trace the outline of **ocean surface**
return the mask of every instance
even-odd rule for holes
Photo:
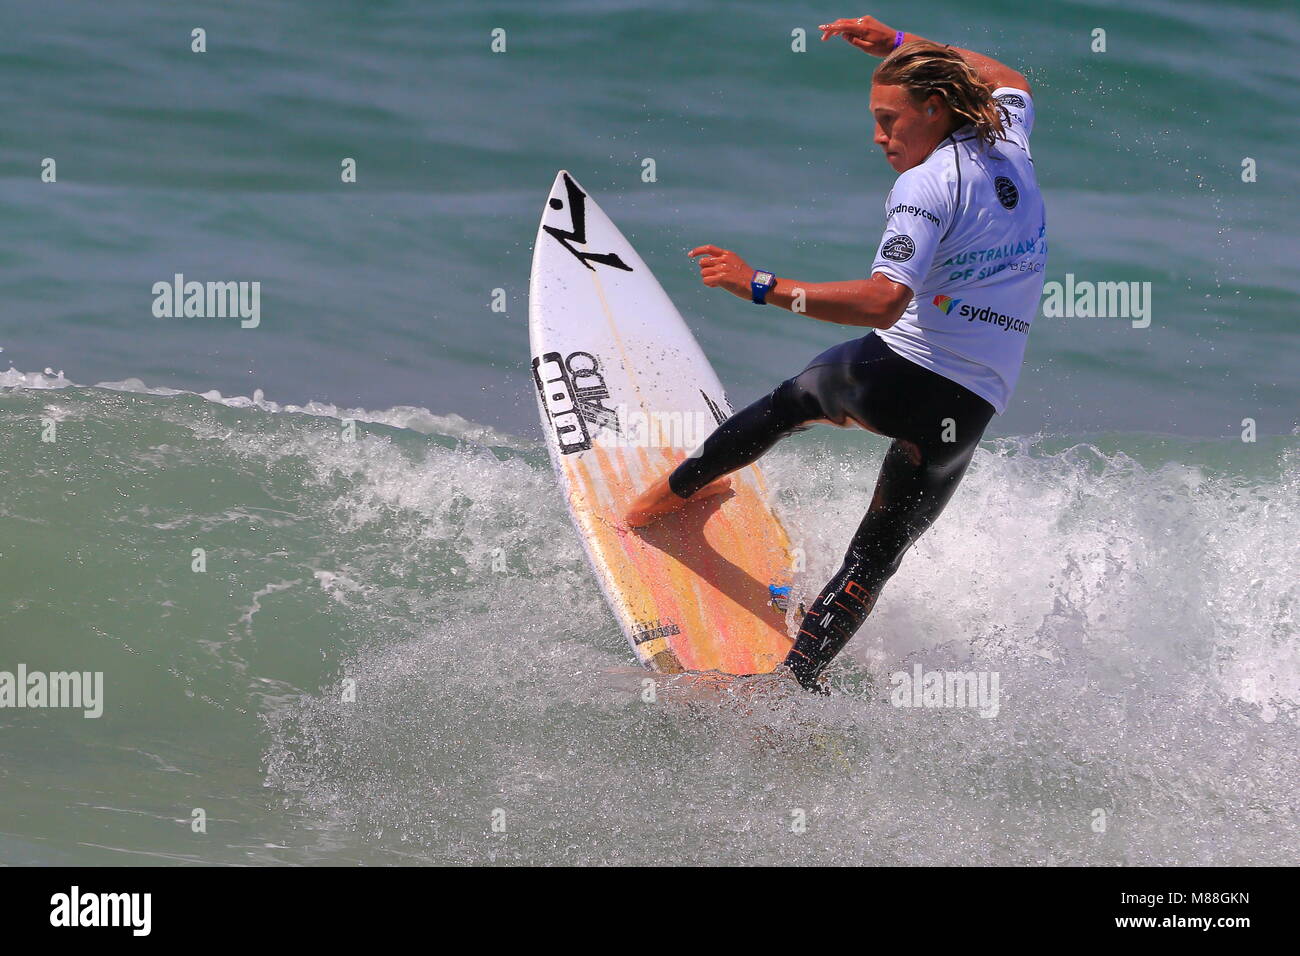
[[[800,3],[492,2],[1,2],[7,44],[0,61],[0,308],[0,669],[103,671],[104,715],[88,720],[79,710],[0,708],[0,864],[856,863],[1293,864],[1300,860],[1300,742],[1298,342],[1300,145],[1294,118],[1300,14],[1292,1],[1233,4],[1200,2],[904,4],[857,10]],[[709,695],[670,679],[647,705],[640,671],[592,577],[550,470],[528,369],[527,288],[533,234],[556,169],[569,168],[636,246],[684,314],[739,408],[852,332],[703,288],[685,250],[715,242],[780,275],[822,282],[866,275],[894,175],[869,140],[869,56],[817,38],[817,23],[864,12],[921,35],[992,53],[1026,72],[1035,88],[1034,160],[1048,208],[1049,281],[1150,282],[1150,325],[1122,317],[1039,317],[1018,391],[941,520],[911,551],[868,622],[833,668],[832,697],[761,691]],[[867,433],[819,429],[786,440],[763,463],[784,521],[809,555],[795,589],[813,596],[835,568],[870,496],[885,444]],[[889,706],[890,674],[915,667],[999,673],[999,715]],[[155,317],[153,285],[186,280],[261,282],[260,319]]]

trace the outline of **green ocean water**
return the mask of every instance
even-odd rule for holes
[[[855,10],[788,4],[287,2],[4,5],[8,44],[0,63],[7,135],[0,139],[0,361],[0,667],[104,672],[105,714],[0,708],[0,863],[1102,863],[1295,863],[1297,844],[1297,437],[1295,200],[1300,156],[1291,104],[1300,20],[1293,3],[936,4]],[[858,277],[871,263],[892,175],[869,142],[865,97],[872,60],[838,42],[791,52],[791,30],[867,11],[906,30],[990,52],[1025,70],[1036,88],[1035,163],[1048,205],[1051,279],[1151,282],[1153,319],[1038,319],[1019,389],[942,521],[918,543],[837,669],[833,698],[701,701],[670,682],[654,707],[574,536],[542,445],[527,367],[527,276],[537,218],[556,168],[570,168],[642,253],[693,328],[739,408],[846,332],[701,288],[684,250],[713,241],[780,273],[816,281]],[[766,467],[787,524],[810,557],[795,586],[813,595],[832,571],[868,499],[883,447],[869,436],[824,430],[784,442]],[[916,664],[1000,672],[1004,698],[998,719],[889,707],[889,674]],[[262,321],[154,318],[151,285],[174,276],[262,283]],[[342,158],[357,159],[358,182],[340,183]],[[207,53],[189,52],[194,27],[207,30]],[[1093,29],[1106,29],[1108,52],[1089,52]],[[808,812],[807,833],[790,832],[792,809]],[[57,183],[40,182],[45,157],[57,160]],[[506,53],[490,52],[493,29],[506,30]]]

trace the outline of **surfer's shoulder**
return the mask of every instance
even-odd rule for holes
[[[901,185],[905,180],[914,187],[928,187],[942,186],[947,194],[959,184],[962,176],[963,164],[968,164],[968,157],[963,155],[964,143],[961,137],[949,136],[921,163],[900,175],[898,181]]]
[[[886,201],[886,219],[903,212],[909,217],[917,217],[937,225],[949,223],[953,212],[958,182],[952,162],[932,154],[925,161],[899,175]]]

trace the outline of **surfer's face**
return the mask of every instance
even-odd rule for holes
[[[920,164],[946,136],[949,123],[946,106],[937,94],[918,104],[904,87],[899,86],[872,84],[870,106],[875,122],[874,142],[884,150],[886,160],[896,172],[902,173]]]

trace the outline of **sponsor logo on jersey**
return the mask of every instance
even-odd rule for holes
[[[953,310],[963,300],[951,298],[953,297],[940,294],[934,298],[933,304],[946,314],[950,314]]]
[[[1010,107],[1021,109],[1026,109],[1026,101],[1020,95],[1012,93],[1007,93],[995,97],[996,101]]]
[[[539,398],[554,432],[558,448],[563,455],[591,449],[592,445],[592,427],[605,427],[617,433],[619,429],[617,413],[602,403],[611,396],[601,372],[599,360],[590,352],[576,351],[564,358],[556,351],[533,358],[532,367]]]
[[[885,242],[881,251],[882,257],[897,262],[908,261],[915,253],[915,242],[907,235],[895,235]]]
[[[1014,209],[1018,203],[1019,197],[1018,189],[1012,180],[1004,176],[997,176],[994,181],[995,188],[998,200],[1008,210]]]
[[[946,315],[956,314],[969,322],[978,321],[996,326],[1008,331],[1027,333],[1030,327],[1029,323],[1014,317],[998,313],[990,307],[979,308],[968,304],[961,304],[965,301],[940,294],[934,297],[933,304]]]
[[[939,218],[934,214],[928,210],[921,207],[907,204],[899,204],[888,210],[886,216],[887,220],[900,212],[924,219],[938,226],[940,222]]]
[[[1027,237],[1015,242],[992,248],[967,250],[945,260],[942,264],[946,266],[977,264],[1013,257],[1018,258],[1025,255],[1045,255],[1047,250],[1045,235],[1045,226],[1040,226],[1035,235]]]

